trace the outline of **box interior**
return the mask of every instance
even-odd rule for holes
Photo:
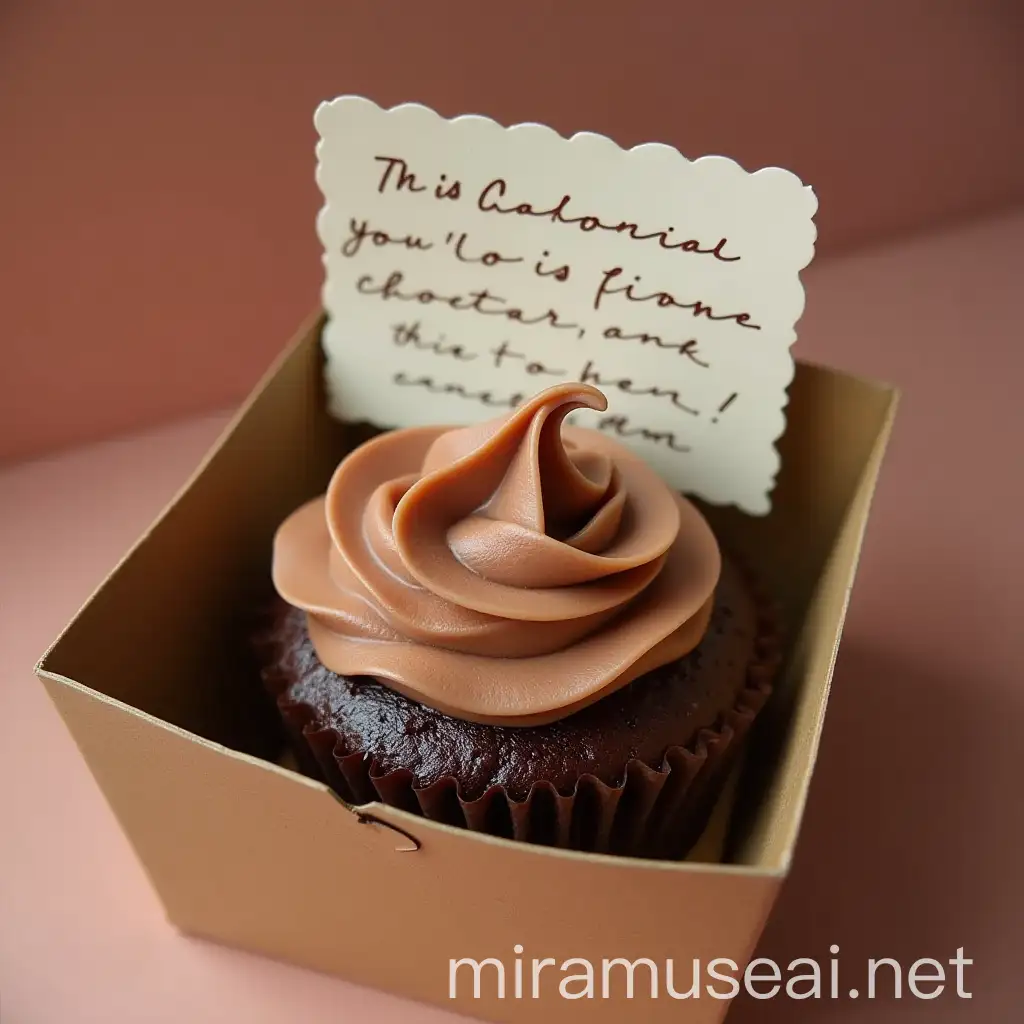
[[[271,592],[268,570],[271,540],[278,523],[301,502],[322,491],[341,455],[373,432],[371,426],[338,423],[324,411],[319,316],[305,326],[179,496],[82,611],[39,666],[44,675],[74,681],[156,719],[243,754],[276,762],[283,747],[277,716],[261,690],[247,641]],[[893,389],[800,363],[789,393],[788,428],[778,444],[782,462],[770,516],[755,519],[730,508],[704,508],[724,544],[750,561],[778,601],[790,631],[787,657],[778,693],[754,733],[731,831],[729,860],[764,871],[784,871],[792,849],[815,752],[834,655],[870,497],[896,403]],[[188,635],[193,642],[180,645],[174,638]]]

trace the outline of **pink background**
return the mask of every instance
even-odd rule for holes
[[[691,153],[722,150],[750,164],[784,163],[814,182],[822,199],[823,258],[807,273],[808,301],[797,354],[900,384],[906,395],[881,483],[835,676],[834,696],[793,873],[761,944],[762,956],[826,958],[834,942],[849,973],[871,956],[949,958],[966,946],[972,1002],[739,1002],[730,1022],[1010,1021],[1024,1002],[1024,805],[1020,785],[1024,660],[1016,631],[1024,618],[1020,382],[1024,377],[1019,304],[1024,257],[1024,152],[1010,112],[1020,106],[1020,39],[1010,3],[775,4],[773,16],[750,13],[731,45],[713,53],[692,40],[721,37],[741,6],[639,5],[631,23],[602,3],[587,20],[524,13],[443,15],[442,5],[294,4],[205,5],[192,0],[174,5],[14,3],[0,7],[1,154],[0,444],[13,457],[175,417],[175,424],[0,469],[0,1020],[10,1024],[62,1021],[439,1022],[453,1018],[347,984],[178,936],[166,923],[139,867],[30,668],[35,658],[194,466],[236,400],[315,300],[318,283],[310,112],[317,99],[342,91],[365,91],[385,103],[416,97],[448,113],[475,108],[507,121],[538,118],[565,130],[595,127],[626,143],[665,138]],[[466,46],[486,29],[510,35],[486,50]],[[582,33],[594,49],[557,41],[557,31]]]
[[[677,144],[685,154],[725,153],[751,168],[775,164],[793,169],[818,190],[823,254],[1024,202],[1024,133],[1020,129],[1024,21],[1014,0],[773,0],[527,3],[271,0],[112,0],[91,4],[46,0],[10,0],[0,5],[0,210],[3,372],[0,385],[0,461],[234,402],[248,390],[286,335],[316,301],[321,274],[313,221],[320,201],[313,179],[316,103],[347,91],[367,95],[386,105],[417,99],[448,115],[479,111],[506,123],[539,119],[564,132],[600,130],[626,146],[654,140]]]

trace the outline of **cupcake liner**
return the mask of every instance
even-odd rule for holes
[[[516,800],[497,784],[475,799],[467,799],[451,775],[419,788],[412,773],[405,769],[383,771],[372,756],[346,749],[341,736],[333,729],[316,726],[313,709],[287,696],[287,680],[275,668],[264,671],[265,684],[277,703],[298,761],[306,772],[325,781],[344,801],[357,806],[379,801],[435,821],[493,835],[541,845],[630,856],[665,859],[683,858],[701,835],[723,785],[737,759],[744,738],[771,693],[773,676],[782,656],[774,612],[762,596],[755,592],[759,610],[755,657],[747,670],[746,684],[733,708],[711,727],[701,729],[688,745],[670,747],[657,768],[634,759],[625,764],[619,785],[610,785],[590,774],[580,775],[571,793],[560,793],[550,781],[536,781],[524,800]]]

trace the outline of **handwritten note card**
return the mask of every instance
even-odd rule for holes
[[[680,490],[757,514],[767,513],[779,460],[774,443],[783,431],[786,389],[795,371],[790,349],[805,300],[798,273],[814,256],[816,196],[790,172],[772,167],[751,174],[722,156],[689,161],[670,147],[652,144],[625,151],[603,136],[582,133],[567,140],[543,125],[503,126],[477,115],[446,120],[423,106],[407,105],[385,110],[364,99],[344,96],[318,108],[318,181],[326,199],[317,226],[324,247],[327,375],[333,413],[390,427],[478,421],[505,413],[546,386],[569,380],[588,381],[607,394],[607,412],[576,412],[571,422],[611,432],[640,453]]]

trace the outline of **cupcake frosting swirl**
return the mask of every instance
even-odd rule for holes
[[[505,725],[539,724],[561,718],[695,647],[705,631],[720,567],[718,544],[702,516],[636,455],[601,432],[563,426],[564,417],[576,407],[606,408],[605,396],[589,385],[570,383],[549,388],[504,418],[463,428],[423,427],[387,432],[354,450],[339,465],[324,496],[298,509],[279,529],[274,542],[273,580],[282,598],[307,612],[311,640],[322,663],[339,674],[372,676],[396,690],[456,717]]]

